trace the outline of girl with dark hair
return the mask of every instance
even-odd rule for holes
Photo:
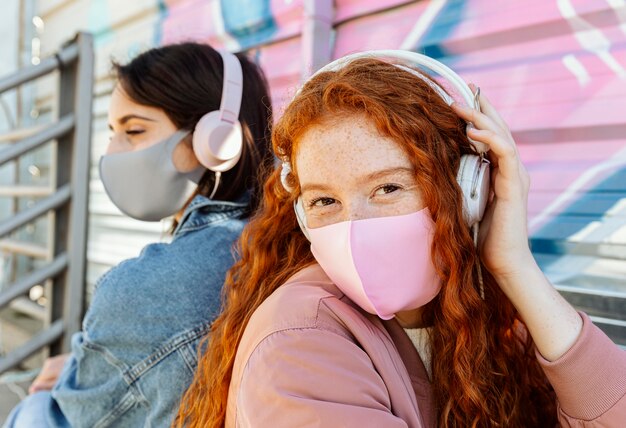
[[[317,74],[303,86],[273,129],[274,152],[285,162],[267,178],[260,209],[244,231],[238,245],[241,258],[226,276],[224,310],[212,325],[211,336],[192,385],[184,397],[175,427],[537,427],[574,426],[623,427],[626,420],[626,355],[582,314],[573,310],[541,273],[529,249],[526,223],[529,180],[507,126],[485,97],[465,86],[470,106],[459,105],[435,82],[397,58],[408,55],[396,53],[394,59],[356,58]],[[480,233],[473,226],[482,217]]]
[[[71,354],[50,359],[31,387],[31,394],[10,416],[6,426],[100,427],[109,426],[136,427],[164,427],[170,425],[183,394],[191,382],[197,363],[198,345],[220,308],[220,291],[227,271],[234,262],[232,247],[258,202],[260,182],[273,161],[269,143],[271,116],[270,98],[263,72],[244,55],[217,51],[207,45],[187,43],[148,50],[125,65],[114,64],[117,81],[109,107],[110,144],[100,163],[100,175],[108,195],[121,211],[139,220],[156,221],[175,215],[172,242],[148,245],[137,258],[124,261],[99,279],[81,331],[73,337]]]

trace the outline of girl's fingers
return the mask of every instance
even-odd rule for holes
[[[479,102],[481,111],[489,117],[504,130],[510,135],[510,131],[507,124],[490,102],[486,96],[481,93],[479,97]]]
[[[509,140],[493,130],[487,129],[468,128],[467,133],[470,138],[486,144],[497,158],[499,164],[504,159],[510,158],[513,160],[517,160],[517,153],[513,144]]]
[[[471,118],[471,122],[475,124],[479,128],[490,128],[489,123],[480,120],[483,118],[480,114],[484,114],[484,118],[488,118],[503,131],[510,136],[510,131],[506,122],[487,98],[482,92],[477,95],[480,110],[476,111],[473,106],[463,106],[455,105],[455,107],[463,107],[468,114],[470,111],[475,112]],[[479,90],[474,84],[468,84],[475,96]],[[463,116],[466,120],[470,120],[467,117]]]
[[[500,131],[499,125],[487,115],[479,111],[472,108],[461,105],[458,103],[453,103],[452,107],[459,116],[468,122],[472,122],[473,127],[481,130],[485,130]]]
[[[502,133],[508,138],[508,140],[512,145],[515,151],[517,157],[519,158],[519,152],[515,141],[512,136],[511,132],[503,118],[499,114],[495,108],[491,104],[486,97],[480,94],[480,102],[481,110],[491,118],[494,122],[498,124],[500,128]]]
[[[492,163],[492,169],[497,169],[503,178],[510,180],[525,182],[523,175],[525,171],[520,159],[518,151],[509,129],[505,122],[486,97],[480,94],[479,99],[481,111],[455,103],[451,105],[459,116],[474,126],[467,128],[467,135],[471,139],[489,146],[489,151],[487,155]],[[470,85],[471,89],[476,93],[475,85]]]
[[[40,382],[36,384],[31,385],[29,389],[29,394],[33,394],[40,391],[47,391],[52,390],[55,385],[56,381],[47,381],[43,382]]]
[[[480,93],[478,97],[480,111],[484,113],[497,123],[504,129],[509,129],[506,123],[484,94]],[[474,83],[469,83],[469,87],[475,96],[479,90],[479,89]]]
[[[484,143],[488,146],[500,163],[502,158],[506,158],[510,161],[517,161],[518,155],[517,148],[508,128],[491,104],[482,95],[479,97],[481,106],[486,111],[482,112],[456,103],[451,104],[453,108],[458,115],[465,120],[472,123],[473,127],[468,127],[468,136],[472,139]]]

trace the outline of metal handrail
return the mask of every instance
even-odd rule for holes
[[[79,50],[78,43],[72,43],[67,46],[54,55],[50,57],[43,59],[39,64],[26,67],[11,75],[4,78],[0,79],[0,93],[2,93],[43,76],[48,74],[76,60],[79,55]],[[82,33],[79,37],[87,36],[92,37]]]
[[[0,238],[27,224],[51,210],[57,208],[71,199],[71,189],[69,184],[66,184],[55,193],[37,202],[30,208],[19,213],[11,218],[0,223]]]
[[[62,337],[66,328],[62,319],[58,320],[53,322],[47,329],[42,331],[35,336],[27,343],[10,354],[0,359],[0,374],[15,367],[41,349]]]
[[[52,193],[51,189],[47,186],[27,186],[23,185],[5,186],[0,185],[0,197],[4,197],[8,196],[13,197],[41,197],[50,195]]]
[[[34,126],[32,127],[16,129],[0,134],[0,144],[5,143],[9,143],[11,144],[18,140],[28,137],[40,131],[43,126]]]
[[[68,132],[73,129],[75,122],[74,115],[68,115],[57,122],[48,126],[39,132],[29,137],[27,137],[0,151],[0,166],[19,157],[24,154],[33,150],[52,140],[63,136]]]
[[[52,261],[16,280],[0,293],[0,309],[21,298],[35,285],[48,283],[49,295],[48,326],[26,343],[0,359],[0,373],[15,367],[46,346],[52,354],[69,350],[71,334],[79,330],[84,312],[87,223],[87,209],[90,161],[91,117],[93,90],[93,68],[94,60],[92,36],[86,33],[79,33],[76,38],[64,46],[54,55],[41,61],[39,65],[29,66],[9,76],[0,79],[0,93],[17,87],[55,71],[59,70],[59,119],[29,135],[25,135],[21,140],[12,142],[0,151],[0,166],[15,160],[53,140],[57,142],[55,159],[57,159],[56,177],[52,177],[53,186],[47,189],[22,186],[33,196],[42,197],[32,205],[0,223],[0,239],[48,213],[55,213],[50,218],[53,225],[53,236],[49,253]],[[13,197],[26,195],[18,189],[4,189],[2,193]]]
[[[36,270],[12,284],[7,290],[0,295],[0,309],[9,304],[11,301],[29,291],[34,286],[42,282],[59,274],[64,269],[68,267],[69,261],[67,254],[63,254],[56,257],[53,261],[42,268]]]
[[[46,246],[41,245],[33,243],[25,242],[17,240],[9,239],[0,239],[0,251],[9,252],[14,254],[18,254],[25,255],[31,258],[38,259],[45,259],[49,257],[49,252]]]

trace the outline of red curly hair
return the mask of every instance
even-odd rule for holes
[[[483,267],[485,300],[481,299],[478,289],[478,254],[463,218],[461,193],[455,177],[462,154],[471,153],[472,148],[465,134],[465,124],[424,80],[402,69],[377,59],[359,59],[335,72],[322,73],[309,80],[286,109],[273,131],[273,148],[278,156],[292,158],[304,133],[311,127],[338,115],[363,115],[373,122],[380,133],[395,140],[411,159],[424,201],[432,214],[436,227],[432,248],[432,255],[443,284],[440,294],[427,307],[425,320],[433,325],[431,339],[433,356],[432,381],[439,427],[520,427],[556,425],[556,407],[554,394],[536,359],[534,345],[515,309],[501,291],[493,278]],[[265,183],[262,205],[240,237],[238,251],[241,259],[230,269],[225,283],[223,311],[213,324],[194,381],[184,397],[174,426],[219,427],[224,425],[229,386],[238,345],[251,315],[266,298],[298,271],[314,262],[309,243],[298,228],[292,204],[299,193],[296,164],[293,171],[289,178],[296,191],[288,193],[280,183],[280,170],[273,171]]]

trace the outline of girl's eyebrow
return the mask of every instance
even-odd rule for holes
[[[414,175],[414,172],[412,168],[400,167],[389,168],[371,173],[363,177],[362,181],[369,181],[384,178],[391,175],[400,174],[406,175],[407,174]]]
[[[398,174],[414,176],[414,171],[412,168],[402,167],[393,167],[373,172],[360,178],[359,181],[364,182],[375,180],[379,180],[389,176]],[[331,190],[331,186],[325,184],[315,183],[307,183],[301,186],[301,193],[314,190],[321,191],[327,191]]]
[[[118,122],[122,125],[132,119],[138,119],[153,122],[157,121],[155,120],[147,117],[134,114],[128,114],[118,119]]]
[[[118,119],[118,124],[123,125],[132,119],[138,119],[151,122],[156,122],[156,120],[143,116],[135,114],[128,114]],[[113,128],[111,124],[109,124],[109,129],[113,131]]]
[[[330,190],[330,186],[322,184],[314,183],[307,183],[301,186],[301,193],[308,191],[316,190],[321,191],[326,191]]]

